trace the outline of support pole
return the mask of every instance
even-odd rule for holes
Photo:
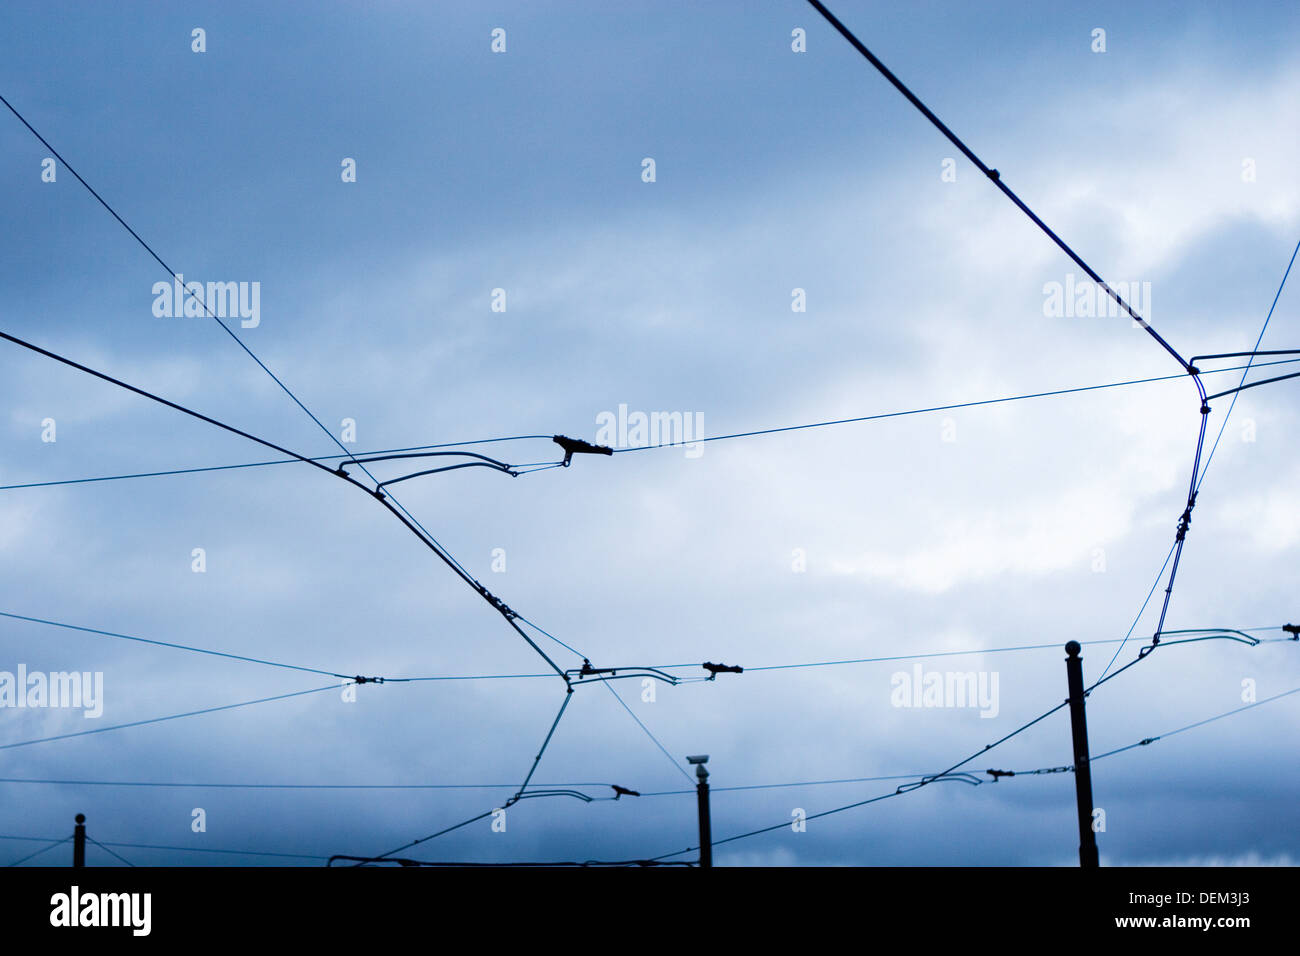
[[[1080,652],[1082,647],[1076,640],[1065,644],[1073,750],[1073,759],[1076,787],[1076,797],[1080,843],[1079,850],[1081,868],[1095,868],[1099,866],[1099,856],[1095,832],[1092,827],[1093,803],[1085,708],[1085,699]]]
[[[688,756],[687,761],[696,766],[697,786],[697,795],[700,857],[699,864],[701,868],[712,868],[712,849],[708,775],[705,765],[708,760],[708,755]]]
[[[75,818],[73,857],[73,868],[85,868],[85,845],[86,839],[85,818],[84,814],[78,813]]]

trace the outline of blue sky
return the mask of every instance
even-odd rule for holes
[[[237,334],[335,434],[353,418],[359,451],[518,435],[596,436],[598,416],[620,408],[701,415],[707,436],[1177,373],[1172,359],[1124,319],[1044,316],[1044,286],[1080,272],[964,159],[940,177],[953,148],[805,4],[536,4],[6,4],[0,15],[0,91],[176,270],[193,280],[260,283],[261,324]],[[707,444],[698,458],[673,448],[594,458],[516,478],[472,468],[398,485],[399,499],[467,569],[512,607],[601,666],[712,661],[758,666],[1124,638],[1166,557],[1186,491],[1199,416],[1192,383],[1175,381]],[[1149,321],[1185,355],[1252,348],[1300,233],[1298,11],[1274,4],[881,4],[841,1],[835,12],[1105,278],[1150,285]],[[0,611],[349,674],[433,676],[541,674],[546,667],[506,623],[373,500],[305,464],[0,491]],[[192,847],[193,852],[123,850],[135,863],[320,862],[304,857],[377,853],[498,806],[525,775],[564,694],[555,676],[362,686],[351,704],[338,691],[3,751],[5,780],[334,785],[502,785],[491,789],[251,789],[0,783],[4,835],[61,837],[80,811],[100,841]],[[613,782],[647,793],[637,801],[528,800],[510,809],[504,834],[482,821],[419,847],[420,859],[543,860],[654,857],[695,844],[685,755],[708,752],[716,788],[937,772],[1055,704],[1066,692],[1060,651],[939,657],[926,668],[998,674],[999,712],[893,707],[891,678],[912,661],[756,671],[642,693],[638,680],[611,684],[673,759],[667,758],[604,687],[578,687],[534,778],[604,796]],[[65,170],[43,183],[44,147],[11,114],[0,116],[3,330],[310,456],[338,449],[211,319],[155,317],[151,287],[167,275]],[[1281,824],[1300,782],[1290,751],[1299,694],[1109,759],[1093,773],[1103,863],[1295,862],[1300,835]],[[1294,568],[1300,542],[1295,388],[1285,383],[1242,393],[1204,482],[1169,613],[1168,628],[1273,626],[1298,619]],[[1071,775],[940,786],[717,848],[717,864],[1073,864],[1076,852]],[[267,450],[5,343],[0,353],[0,485],[266,460]],[[0,709],[6,743],[313,689],[331,679],[0,617],[0,670],[104,672],[104,713]],[[1243,680],[1263,699],[1300,686],[1296,645],[1212,642],[1163,649],[1089,698],[1090,739],[1099,753],[1243,706]],[[890,781],[715,792],[713,831],[718,839],[891,791]],[[1069,723],[1060,713],[965,769],[1048,767],[1069,763]],[[1296,287],[1287,285],[1261,347],[1300,347]],[[537,438],[476,448],[513,464],[552,460],[555,445]],[[1116,645],[1085,648],[1085,675],[1097,679]],[[210,854],[212,848],[303,854],[304,859]],[[1151,637],[1150,606],[1122,659]],[[541,637],[563,667],[582,660]],[[807,53],[791,52],[792,29],[807,30]],[[40,844],[3,841],[14,860]],[[1212,440],[1228,400],[1213,402]]]

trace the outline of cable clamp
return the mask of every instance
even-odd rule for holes
[[[587,454],[599,454],[612,456],[613,450],[610,446],[599,445],[561,435],[556,435],[551,439],[565,451],[565,456],[563,462],[563,467],[569,467],[574,453]]]
[[[714,680],[718,673],[743,673],[743,667],[737,666],[731,666],[723,664],[717,664],[710,662],[704,662],[701,666],[710,672],[710,676],[705,680]]]
[[[1188,504],[1179,520],[1176,538],[1179,542],[1183,541],[1190,525],[1191,518],[1191,514],[1196,502],[1196,493],[1193,493],[1190,498]]]

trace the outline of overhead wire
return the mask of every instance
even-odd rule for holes
[[[996,398],[925,407],[847,418],[768,428],[681,441],[671,441],[614,449],[615,453],[676,447],[687,444],[705,443],[917,415],[1107,389],[1184,379],[1181,373],[1054,390],[1034,392]],[[214,472],[301,463],[297,457],[271,460],[189,468],[0,485],[0,491]],[[524,435],[461,442],[391,448],[362,453],[368,455],[431,450],[450,447],[532,439],[548,439],[552,436]],[[1201,376],[1300,362],[1300,358],[1201,370]],[[521,475],[563,466],[563,462],[535,462],[512,466]],[[322,463],[347,457],[342,455],[312,456],[311,460]]]
[[[98,847],[129,867],[135,867],[135,864],[126,859],[114,850],[95,839],[87,834],[86,839],[91,843]]]
[[[71,841],[74,837],[70,836],[59,840],[52,840],[45,846],[13,862],[6,865],[9,867],[16,867],[56,847]],[[32,838],[17,838],[20,839],[34,839]]]
[[[225,705],[184,712],[165,716],[134,721],[87,730],[54,735],[10,743],[0,744],[0,750],[7,750],[61,740],[87,736],[151,724],[155,724],[189,717],[198,716],[318,693],[328,690],[337,690],[340,685],[331,684],[325,686]]]
[[[102,848],[113,847],[128,849],[140,849],[196,853],[204,853],[246,856],[259,856],[290,859],[323,860],[328,858],[317,854],[302,854],[257,850],[238,850],[207,847],[191,847],[123,842],[97,842]],[[0,835],[0,840],[29,841],[45,841],[52,838],[9,835]],[[69,836],[63,840],[55,842],[54,845],[71,841],[73,837]]]
[[[1008,733],[938,773],[925,776],[908,784],[901,785],[891,792],[805,816],[806,822],[876,803],[906,793],[910,793],[936,782],[952,779],[955,773],[967,764],[1014,738],[1069,705],[1068,698]],[[1084,689],[1085,696],[1099,686],[1118,676],[1147,657],[1154,650],[1162,645],[1154,644],[1143,647],[1135,660]],[[712,841],[711,846],[717,846],[791,826],[788,820],[781,823],[755,829],[722,839]],[[694,846],[678,851],[674,851],[652,859],[661,859],[695,851],[701,847]],[[1192,641],[1169,641],[1170,646]],[[1224,635],[1233,641],[1240,638]]]
[[[514,612],[473,577],[401,503],[391,492],[370,491],[339,468],[334,473],[371,494],[504,617],[508,624],[563,678],[562,670],[514,623]],[[327,471],[323,465],[297,453],[137,388],[4,333],[0,333],[5,339],[200,419]],[[0,94],[0,101],[51,153],[103,207],[172,278],[180,282],[180,274],[170,267],[162,258],[7,99]],[[297,396],[206,303],[186,284],[184,289],[220,327],[285,393],[352,462],[357,464],[372,481],[379,483],[344,445]]]

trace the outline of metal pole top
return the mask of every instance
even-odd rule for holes
[[[1081,646],[1079,642],[1071,639],[1065,646],[1065,649],[1067,656],[1073,658],[1078,657],[1081,651]]]

